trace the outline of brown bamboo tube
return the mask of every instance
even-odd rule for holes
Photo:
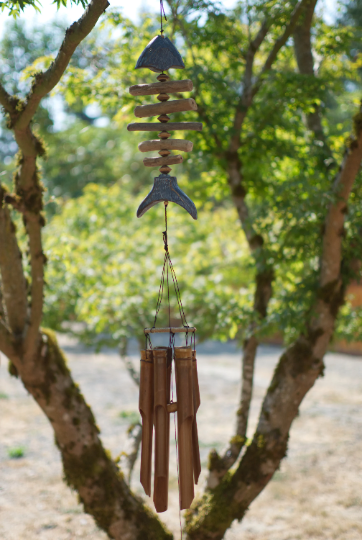
[[[186,99],[182,99],[153,104],[137,106],[134,110],[134,115],[138,118],[150,117],[165,114],[188,111],[197,111],[197,105],[194,99],[190,98]]]
[[[153,395],[154,390],[152,350],[141,350],[140,375],[139,400],[139,409],[142,419],[142,436],[141,459],[140,481],[147,496],[151,496],[151,483],[152,461],[152,449],[154,402]]]
[[[180,155],[170,155],[172,156],[164,157],[158,157],[144,158],[143,161],[144,165],[148,167],[153,167],[157,166],[166,165],[178,164],[183,162],[183,157]]]
[[[192,427],[194,416],[192,368],[192,351],[190,347],[175,347],[175,363],[176,379],[177,401],[178,439],[179,466],[180,476],[180,510],[189,508],[194,498],[193,460]]]
[[[177,150],[189,152],[193,150],[193,144],[191,141],[179,139],[171,139],[165,140],[158,139],[146,141],[139,143],[138,147],[141,152],[146,152],[151,151],[168,149],[173,150]]]
[[[154,490],[153,499],[157,513],[167,511],[168,505],[168,488],[169,466],[169,439],[170,431],[169,414],[167,410],[167,405],[169,401],[170,391],[171,358],[172,350],[167,348],[155,348],[153,351],[154,367],[154,410],[155,444]]]
[[[202,122],[169,122],[165,128],[169,131],[187,130],[196,131],[202,131]],[[127,131],[159,131],[163,127],[158,123],[131,123],[127,125]]]
[[[142,96],[153,95],[161,93],[170,93],[187,92],[193,90],[193,84],[191,80],[183,80],[179,81],[169,81],[156,83],[146,84],[134,85],[129,88],[129,93],[134,96]]]
[[[193,457],[193,464],[194,476],[195,484],[197,484],[201,471],[201,463],[199,446],[198,435],[198,431],[197,424],[196,415],[201,403],[200,393],[198,380],[197,365],[196,352],[192,350],[192,371],[193,389],[194,411],[194,417],[192,427],[192,435]]]

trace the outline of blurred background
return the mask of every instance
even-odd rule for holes
[[[70,68],[53,94],[41,103],[33,128],[45,141],[48,156],[40,164],[46,204],[45,250],[48,259],[44,325],[58,331],[73,372],[96,415],[106,447],[121,458],[129,442],[128,425],[138,422],[137,389],[133,375],[137,371],[138,351],[144,344],[143,328],[153,324],[163,258],[163,206],[154,207],[139,221],[135,216],[137,206],[148,192],[158,171],[144,167],[137,146],[144,135],[126,132],[136,101],[126,92],[129,85],[153,80],[152,76],[132,70],[143,47],[158,30],[158,1],[112,2],[108,15],[75,52]],[[188,323],[197,326],[202,397],[209,406],[200,411],[202,466],[206,470],[208,453],[214,447],[220,450],[232,432],[240,387],[240,353],[253,313],[254,267],[230,197],[225,172],[209,139],[212,130],[187,136],[194,141],[194,152],[174,171],[183,190],[195,201],[200,217],[196,223],[175,204],[169,211],[170,253],[177,273]],[[274,478],[270,489],[257,500],[245,521],[227,533],[226,539],[266,540],[331,539],[357,540],[362,536],[361,459],[361,364],[357,355],[362,352],[361,310],[362,287],[354,280],[340,318],[324,378],[308,395],[293,428],[288,459]],[[316,275],[317,258],[310,227],[320,219],[320,196],[303,183],[305,155],[315,155],[312,142],[304,139],[303,119],[310,104],[308,91],[298,94],[299,82],[290,75],[290,43],[279,71],[259,97],[251,115],[244,160],[251,194],[258,225],[272,240],[280,231],[284,241],[270,253],[278,270],[270,312],[259,328],[263,344],[258,357],[250,433],[254,429],[261,401],[281,349],[298,335]],[[17,381],[9,378],[2,358],[0,372],[1,441],[0,538],[105,539],[61,481],[60,463],[47,422]],[[323,86],[317,92],[325,124],[336,161],[352,126],[351,118],[361,96],[362,65],[356,59],[362,50],[362,4],[357,1],[325,1],[319,4],[316,37]],[[0,15],[0,67],[7,91],[24,96],[30,87],[30,75],[47,66],[60,46],[67,26],[82,14],[83,7],[45,4],[40,14],[29,7],[15,20],[4,11]],[[231,120],[227,110],[228,95],[215,73],[222,70],[207,53],[205,81],[205,102],[220,111],[213,121],[228,131]],[[11,186],[18,148],[2,117],[0,121],[0,181]],[[295,196],[309,198],[291,231],[284,229],[284,212],[294,213],[288,187],[282,187],[293,170]],[[177,475],[172,476],[172,506],[164,518],[173,531],[178,532]],[[224,68],[232,89],[237,83],[238,67],[230,63]],[[238,2],[225,0],[221,8],[226,14],[237,13]],[[202,44],[195,37],[195,55],[203,60]],[[186,71],[184,78],[199,76],[200,65]],[[137,463],[131,486],[140,493]],[[179,324],[176,301],[172,298],[172,319]],[[167,310],[160,311],[159,325],[167,320]],[[324,181],[315,170],[315,185],[322,185]],[[275,213],[274,225],[269,225],[269,208]],[[293,235],[293,248],[289,244],[289,234]]]

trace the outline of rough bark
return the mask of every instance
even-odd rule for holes
[[[6,193],[4,189],[0,187],[0,263],[3,299],[6,310],[4,321],[15,336],[17,341],[22,338],[25,331],[27,318],[27,298],[26,283],[22,266],[22,256],[17,242],[15,226],[11,219],[9,210],[3,203]]]
[[[332,335],[336,318],[344,297],[344,289],[341,277],[342,247],[342,233],[348,199],[362,161],[362,109],[355,119],[356,132],[357,138],[350,144],[333,187],[334,197],[326,216],[322,247],[320,273],[320,284],[316,296],[313,311],[314,315],[303,334],[287,350],[280,359],[263,402],[256,432],[235,473],[228,473],[217,488],[206,493],[193,507],[186,517],[188,538],[198,540],[221,540],[227,530],[235,519],[241,520],[251,503],[268,483],[279,466],[281,460],[286,454],[290,427],[298,412],[299,405],[318,377],[322,375],[324,368],[323,359]]]

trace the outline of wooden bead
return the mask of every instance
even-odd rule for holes
[[[165,123],[169,121],[170,119],[170,117],[168,115],[164,114],[162,115],[161,115],[157,118],[161,123]]]
[[[169,413],[173,413],[177,411],[177,402],[173,402],[168,404],[167,405],[167,410]]]
[[[153,95],[161,93],[171,93],[188,92],[193,90],[193,84],[191,80],[183,80],[179,81],[175,81],[163,82],[147,84],[134,85],[129,88],[129,93],[134,96],[142,96]]]
[[[165,140],[169,138],[171,134],[166,131],[162,131],[157,135],[161,138],[159,139]]]
[[[143,162],[145,166],[150,167],[160,166],[165,165],[170,165],[182,163],[183,159],[184,158],[180,155],[172,155],[168,157],[158,157],[144,158]]]
[[[158,95],[157,98],[158,101],[163,102],[167,101],[171,98],[170,97],[169,95],[165,93],[162,93]]]
[[[169,80],[170,79],[169,75],[165,73],[161,73],[161,74],[157,76],[157,80],[161,82],[165,82]],[[155,82],[154,84],[156,84]]]
[[[138,148],[141,152],[144,152],[167,149],[184,151],[188,152],[192,151],[193,147],[193,143],[191,141],[180,139],[159,140],[150,140],[139,143]]]
[[[189,98],[187,99],[183,99],[170,101],[162,103],[138,106],[135,108],[134,113],[137,118],[140,118],[156,116],[159,114],[165,114],[178,112],[193,111],[197,111],[197,105],[194,99]]]
[[[172,169],[166,165],[159,167],[159,171],[163,174],[168,174]]]
[[[202,131],[202,122],[175,122],[167,124],[167,130],[170,131],[186,130],[197,131]],[[127,125],[127,131],[159,131],[161,127],[159,123],[132,123]]]
[[[169,150],[163,149],[165,150],[160,150],[158,153],[159,155],[163,157],[168,157],[166,156],[170,155],[171,152]]]

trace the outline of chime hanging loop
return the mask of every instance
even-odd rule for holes
[[[184,208],[196,220],[197,212],[194,202],[179,188],[176,176],[170,176],[170,166],[184,162],[181,154],[172,155],[170,151],[191,152],[194,144],[187,140],[170,138],[170,131],[203,130],[200,122],[170,122],[169,114],[198,110],[193,98],[170,100],[170,94],[193,91],[193,83],[188,79],[171,81],[166,71],[171,68],[182,69],[186,66],[175,46],[163,33],[162,17],[166,18],[162,0],[160,0],[161,20],[161,34],[152,39],[140,56],[136,64],[136,69],[147,68],[159,74],[155,83],[130,86],[129,93],[134,96],[144,96],[157,95],[158,103],[137,106],[134,111],[136,118],[157,117],[159,123],[132,123],[127,126],[128,131],[157,131],[159,138],[141,142],[138,147],[141,152],[158,151],[159,156],[143,158],[144,165],[150,167],[160,166],[160,175],[154,178],[154,185],[137,210],[138,218],[159,202],[165,202],[164,261],[154,324],[152,328],[145,328],[146,348],[141,351],[139,408],[142,419],[142,436],[140,480],[146,494],[151,497],[152,459],[152,449],[154,440],[154,475],[153,500],[157,512],[164,512],[168,505],[170,414],[177,413],[180,510],[189,508],[194,498],[194,486],[198,481],[201,470],[196,414],[200,405],[200,394],[198,381],[195,342],[196,328],[187,324],[175,271],[169,253],[167,230],[167,204],[173,202]],[[173,280],[182,326],[176,327],[171,325],[169,271]],[[167,284],[169,327],[156,328],[157,317],[161,307],[166,276]],[[152,347],[151,334],[169,333],[169,347]],[[186,333],[186,346],[175,348],[175,334]],[[172,365],[175,374],[177,401],[171,401]],[[193,335],[194,349],[188,343],[189,334]]]

